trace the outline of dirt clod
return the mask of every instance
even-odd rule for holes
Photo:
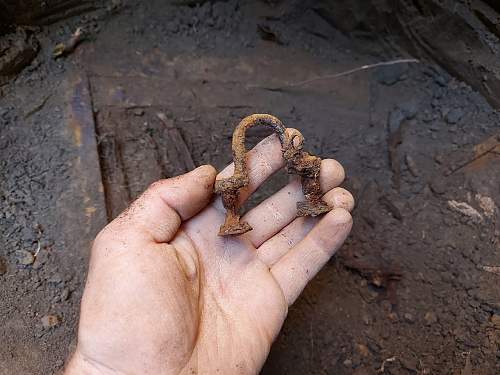
[[[483,219],[482,215],[474,208],[469,205],[468,203],[464,202],[458,202],[454,200],[451,200],[447,202],[449,206],[452,210],[456,211],[469,218],[474,222],[481,222]]]
[[[396,65],[386,66],[379,69],[375,74],[377,81],[385,85],[391,86],[398,82],[403,80],[407,78],[406,73],[408,70],[408,65],[398,64]]]
[[[415,320],[414,316],[410,313],[405,313],[403,316],[405,321],[408,323],[414,323],[415,321]]]
[[[0,257],[0,276],[3,275],[7,272],[8,268],[7,269],[7,264],[6,260],[2,257]]]
[[[453,108],[446,113],[445,118],[446,122],[449,124],[455,124],[459,122],[464,115],[464,113],[462,109],[458,108]]]
[[[35,259],[34,255],[29,251],[25,250],[18,250],[16,253],[18,262],[20,265],[27,266],[33,264],[33,263]]]
[[[500,329],[500,315],[496,314],[493,314],[491,317],[491,323],[498,329]]]
[[[41,320],[42,326],[45,328],[52,328],[56,326],[60,323],[61,319],[60,320],[59,316],[53,314],[49,314],[42,317]]]
[[[497,208],[495,202],[492,198],[488,196],[484,196],[480,194],[476,194],[476,201],[477,199],[479,205],[483,211],[485,216],[489,218],[493,218],[494,217],[497,210]]]
[[[427,325],[431,325],[436,323],[438,320],[437,316],[435,312],[429,311],[431,312],[427,312],[424,316],[424,320],[425,320]]]
[[[357,345],[356,343],[356,348],[359,353],[362,357],[367,357],[370,355],[370,351],[366,345],[359,343]]]
[[[353,363],[351,359],[347,359],[343,361],[343,365],[346,367],[350,368],[351,367]]]

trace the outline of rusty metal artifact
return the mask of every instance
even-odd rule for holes
[[[239,191],[250,183],[246,163],[245,132],[250,128],[257,126],[263,126],[271,129],[277,134],[281,144],[283,157],[285,161],[286,170],[290,174],[295,174],[301,177],[302,188],[305,200],[297,203],[297,216],[316,216],[332,210],[322,199],[322,194],[319,180],[321,159],[302,150],[304,139],[299,131],[292,129],[287,129],[278,118],[267,114],[253,114],[243,119],[234,130],[232,141],[232,149],[234,164],[234,174],[230,177],[215,181],[215,192],[221,194],[224,207],[227,211],[225,222],[220,229],[219,235],[223,236],[230,235],[238,235],[249,231],[253,228],[246,222],[240,221],[240,214]]]

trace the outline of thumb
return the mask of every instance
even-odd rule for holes
[[[215,168],[209,165],[203,165],[183,175],[155,182],[126,210],[110,223],[106,229],[113,231],[141,232],[156,242],[166,242],[172,239],[178,230],[182,221],[188,219],[197,213],[207,205],[211,198],[216,174]]]

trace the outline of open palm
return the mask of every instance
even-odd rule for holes
[[[216,235],[226,215],[219,198],[211,202],[215,172],[211,166],[200,167],[190,173],[154,184],[125,211],[98,235],[92,250],[89,272],[82,303],[77,348],[66,370],[66,374],[254,374],[260,370],[283,323],[288,309],[306,285],[344,241],[351,228],[350,211],[354,204],[352,196],[345,190],[337,187],[345,177],[342,167],[335,160],[323,160],[321,167],[321,183],[325,200],[335,209],[321,218],[295,218],[296,202],[303,199],[299,181],[295,180],[246,214],[243,219],[252,225],[253,230],[241,236],[223,237]],[[251,184],[239,195],[242,202],[272,174],[283,166],[279,140],[271,135],[249,152],[247,161]],[[233,167],[229,166],[217,178],[231,176]]]

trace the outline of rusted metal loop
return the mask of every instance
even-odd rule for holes
[[[249,185],[249,178],[246,163],[245,133],[248,129],[257,126],[262,126],[270,128],[278,135],[282,148],[282,152],[287,172],[291,174],[300,175],[305,201],[297,203],[297,216],[315,216],[332,210],[321,198],[322,194],[319,180],[321,159],[302,150],[304,141],[302,134],[297,129],[287,129],[278,118],[267,114],[253,114],[243,119],[234,130],[232,141],[232,149],[234,165],[234,174],[230,177],[216,181],[215,186],[215,192],[221,195],[223,204],[227,211],[225,222],[220,229],[219,235],[235,235],[242,234],[253,229],[249,224],[240,220],[240,213],[239,190]]]

